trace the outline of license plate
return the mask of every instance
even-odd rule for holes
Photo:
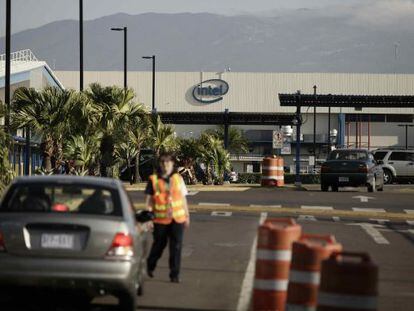
[[[74,237],[73,235],[65,234],[42,234],[41,237],[41,246],[42,248],[51,249],[73,249],[74,247]]]
[[[349,177],[339,177],[339,182],[349,182]]]

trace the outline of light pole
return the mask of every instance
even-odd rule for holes
[[[124,34],[124,88],[126,91],[128,87],[127,84],[127,27],[122,27],[124,28],[111,28],[112,31],[122,31]]]
[[[80,53],[79,58],[80,56],[79,63],[80,67],[79,71],[80,77],[79,83],[80,81],[80,91],[82,92],[84,88],[84,73],[83,54],[83,0],[79,0],[79,45]]]
[[[152,59],[152,111],[154,114],[156,110],[155,103],[155,89],[156,85],[155,74],[156,74],[155,70],[156,56],[154,55],[152,56],[144,56],[141,58],[146,59]]]
[[[5,61],[5,102],[6,106],[5,123],[5,128],[7,133],[10,133],[10,101],[11,93],[10,95],[11,71],[11,32],[11,0],[6,0],[6,31],[5,54],[6,52]]]
[[[313,148],[313,152],[316,162],[316,105],[314,106],[313,117]],[[316,100],[317,92],[317,87],[316,85],[312,88],[314,88],[314,94]]]
[[[414,125],[412,124],[400,124],[397,126],[401,127],[405,127],[405,149],[408,150],[408,128],[414,127]]]

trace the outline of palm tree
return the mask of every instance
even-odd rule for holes
[[[164,125],[159,116],[152,116],[151,122],[149,128],[149,145],[152,149],[154,153],[155,161],[159,159],[161,152],[172,151],[176,148],[176,137],[174,129],[171,125]]]
[[[128,138],[130,142],[134,147],[136,151],[135,154],[135,168],[134,177],[132,181],[133,183],[137,183],[141,181],[139,167],[141,150],[144,144],[149,138],[149,131],[148,122],[147,118],[142,118],[138,119],[132,124],[132,128],[128,132]]]
[[[75,167],[77,175],[84,175],[89,172],[89,170],[93,168],[93,166],[96,162],[96,157],[98,153],[98,143],[99,139],[95,136],[95,137],[90,136],[85,138],[84,136],[74,136],[68,140],[64,150],[64,153],[67,159],[75,160]]]
[[[108,87],[104,87],[94,82],[90,87],[86,94],[91,102],[92,108],[95,113],[96,119],[95,121],[98,129],[102,134],[100,146],[100,168],[101,176],[108,176],[108,168],[115,164],[115,142],[125,139],[124,126],[133,120],[142,116],[143,112],[142,104],[138,104],[133,101],[135,96],[132,89],[125,90],[116,86]]]
[[[249,148],[249,142],[245,136],[243,130],[239,129],[235,127],[229,127],[228,138],[228,151],[232,153],[239,154],[248,152]],[[219,126],[215,129],[209,130],[206,131],[210,134],[214,135],[221,140],[224,141],[224,136],[225,129],[224,131],[224,126]]]
[[[12,126],[15,128],[23,128],[28,127],[36,134],[42,137],[41,149],[43,156],[43,161],[42,166],[46,171],[50,171],[54,168],[52,164],[52,159],[59,159],[61,156],[60,152],[62,144],[65,126],[68,119],[68,108],[73,96],[73,91],[63,90],[56,87],[48,87],[39,92],[32,88],[23,87],[16,90],[14,94],[12,108]]]

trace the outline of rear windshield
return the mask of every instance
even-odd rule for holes
[[[113,189],[109,189],[87,185],[83,186],[79,185],[61,185],[39,184],[24,184],[12,186],[8,192],[0,208],[0,212],[27,212],[62,213],[85,214],[117,216],[122,216],[122,210],[117,192]]]
[[[375,152],[374,155],[375,160],[383,160],[384,158],[387,154],[387,152],[382,152],[382,151],[380,152]]]
[[[368,156],[366,152],[362,151],[342,150],[335,150],[330,153],[328,160],[360,160],[364,161],[367,160]]]

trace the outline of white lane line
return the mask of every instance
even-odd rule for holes
[[[250,204],[249,207],[256,208],[280,208],[283,206],[279,205],[262,205],[254,204]]]
[[[383,209],[371,208],[359,208],[355,207],[351,209],[356,212],[371,212],[383,213],[387,212]]]
[[[317,221],[317,220],[314,216],[310,215],[300,215],[297,220],[300,221]]]
[[[332,218],[334,222],[340,222],[341,221],[340,217],[336,216],[333,216]]]
[[[236,311],[248,311],[250,308],[250,304],[252,295],[254,279],[255,269],[257,241],[257,236],[256,234],[250,253],[250,257],[249,261],[243,280]],[[267,212],[262,212],[259,220],[259,224],[263,224],[267,217]]]
[[[410,209],[405,209],[404,212],[408,214],[414,214],[414,210]]]
[[[377,228],[381,229],[385,226],[366,223],[357,223],[355,224],[347,224],[350,225],[360,226],[377,244],[386,245],[390,244],[390,243],[381,233]]]
[[[318,210],[333,210],[333,207],[331,206],[313,206],[303,205],[302,204],[301,209]]]
[[[414,221],[412,220],[408,220],[406,221],[408,225],[414,225]]]
[[[232,216],[232,212],[220,211],[213,211],[211,214],[211,216],[225,217],[229,217]]]
[[[188,192],[187,196],[193,196],[199,193],[199,191],[192,191]]]
[[[230,206],[230,204],[228,203],[213,203],[205,202],[201,202],[197,204],[200,206]]]
[[[377,224],[383,225],[391,221],[387,219],[372,219],[372,218],[368,220],[373,221],[379,223]]]

